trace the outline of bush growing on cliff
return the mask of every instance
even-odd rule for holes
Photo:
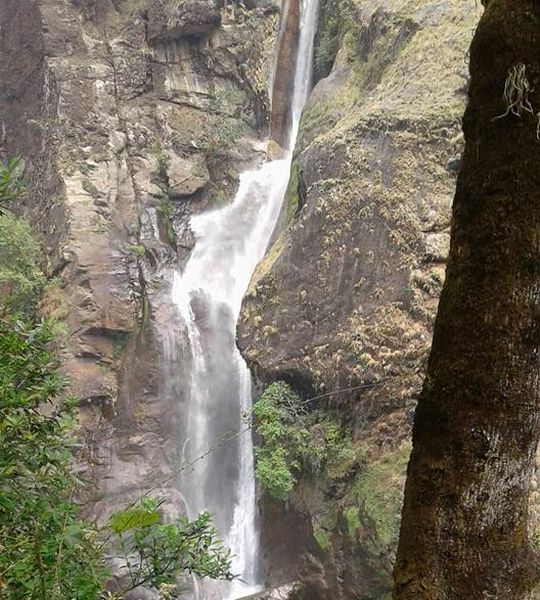
[[[13,157],[6,165],[0,164],[0,215],[5,214],[7,206],[22,195],[24,192],[24,188],[21,180],[17,174],[20,163],[19,159]]]
[[[23,219],[17,217],[7,210],[6,206],[11,203],[24,192],[22,182],[16,173],[19,164],[19,160],[11,160],[7,166],[0,165],[0,302],[3,308],[0,312],[6,312],[6,308],[13,312],[29,313],[37,300],[44,283],[44,277],[39,265],[41,250],[39,242],[36,238],[29,224]]]
[[[47,348],[51,335],[50,326],[45,322],[34,327],[15,320],[0,320],[0,399],[0,596],[8,600],[17,600],[25,598],[90,600],[96,598],[105,576],[98,548],[91,528],[77,519],[77,507],[70,498],[78,483],[72,471],[70,448],[72,444],[73,402],[59,400],[65,386],[58,374],[57,367]]]
[[[303,474],[314,476],[323,475],[331,479],[344,475],[356,460],[357,454],[350,438],[344,431],[338,419],[321,410],[309,411],[305,402],[284,382],[279,381],[268,386],[254,406],[254,413],[256,430],[260,438],[260,444],[255,450],[257,480],[268,493],[277,499],[286,499],[299,477]]]
[[[22,219],[8,213],[0,214],[0,300],[4,306],[15,312],[29,313],[37,300],[45,281],[43,273],[39,267],[39,262],[41,254],[40,244],[35,237],[29,224]]]
[[[340,35],[340,23],[338,10],[334,2],[327,2],[323,4],[322,10],[327,13],[326,17],[320,21],[325,24],[317,33],[317,42],[314,49],[314,71],[316,81],[325,77],[330,73],[339,47]]]
[[[236,145],[241,136],[241,131],[240,127],[236,121],[224,116],[219,116],[210,120],[210,124],[203,145],[204,150],[207,158],[212,161],[224,157],[228,156]]]

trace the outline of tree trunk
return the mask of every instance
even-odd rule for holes
[[[468,105],[463,122],[466,145],[453,208],[452,237],[447,277],[439,306],[427,376],[416,413],[395,576],[394,600],[524,600],[539,579],[538,556],[530,541],[527,522],[529,483],[540,433],[540,142],[537,138],[538,113],[540,109],[540,2],[536,0],[489,0],[471,47],[471,80]]]

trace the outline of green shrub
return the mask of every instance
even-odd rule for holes
[[[107,574],[101,559],[101,552],[92,527],[76,518],[78,510],[71,497],[79,482],[72,472],[71,453],[73,421],[73,402],[59,400],[65,387],[47,347],[51,339],[51,328],[46,322],[34,327],[15,320],[1,320],[0,325],[0,397],[2,401],[0,408],[0,596],[9,600],[32,598],[52,600],[95,600]]]
[[[161,177],[166,180],[168,177],[168,173],[171,163],[172,159],[170,153],[165,150],[162,150],[157,157],[158,161],[158,169]]]
[[[24,192],[24,188],[20,178],[17,174],[20,163],[19,159],[13,157],[6,165],[0,164],[0,215],[4,214],[7,206],[15,200],[19,198]]]
[[[255,450],[257,480],[268,493],[277,499],[285,499],[301,475],[317,476],[322,474],[331,479],[336,479],[346,474],[357,459],[357,454],[350,438],[344,431],[337,418],[321,410],[309,411],[305,402],[284,382],[273,382],[263,393],[254,405],[254,413],[256,430],[260,438],[260,444]]]
[[[283,499],[287,497],[289,493],[293,488],[295,481],[289,466],[287,453],[285,449],[280,447],[275,447],[271,449],[256,448],[256,455],[257,462],[256,471],[256,476],[259,482],[270,495],[276,498]]]
[[[5,208],[25,192],[21,180],[17,175],[19,160],[14,158],[5,166],[0,164],[0,303],[4,306],[0,313],[5,312],[7,307],[13,313],[24,313],[28,314],[32,311],[44,284],[44,276],[39,266],[41,251],[40,245],[29,224],[23,219],[17,217]]]
[[[170,197],[170,191],[167,183],[167,187],[163,189],[159,199],[159,204],[157,208],[158,218],[163,228],[163,231],[169,243],[175,242],[175,233],[172,221],[174,215],[175,209]]]
[[[241,136],[241,130],[237,121],[220,115],[211,120],[208,132],[205,138],[203,147],[207,158],[211,161],[221,157],[227,156],[235,146]]]
[[[0,300],[14,312],[29,312],[37,301],[45,281],[44,276],[39,266],[41,254],[40,244],[34,235],[30,225],[24,220],[6,212],[0,215]]]
[[[371,541],[374,551],[379,552],[381,548],[388,548],[390,553],[394,552],[397,545],[403,498],[403,483],[410,452],[410,442],[406,441],[395,448],[381,454],[379,458],[373,459],[366,463],[356,476],[352,488],[352,498],[361,512],[362,522],[367,524],[372,532]]]
[[[139,244],[134,244],[136,245],[127,245],[125,250],[129,253],[134,255],[138,257],[144,257],[146,251],[144,246]]]
[[[350,506],[343,510],[343,514],[347,527],[347,532],[348,536],[351,541],[356,541],[357,537],[357,533],[361,523],[359,511],[358,507],[354,506]]]
[[[330,541],[327,532],[323,529],[316,529],[313,534],[314,539],[321,550],[326,551],[330,548]]]
[[[340,39],[340,23],[336,14],[338,9],[335,5],[331,7],[335,14],[328,14],[324,21],[324,27],[320,29],[317,36],[317,41],[314,50],[314,68],[316,79],[320,79],[327,76],[330,72],[338,50]]]

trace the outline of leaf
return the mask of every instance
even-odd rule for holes
[[[115,533],[120,534],[130,530],[151,526],[159,521],[159,514],[155,511],[150,511],[138,508],[130,509],[129,510],[121,511],[112,514],[109,521],[109,526]]]
[[[66,528],[63,537],[63,541],[67,546],[72,547],[79,543],[81,538],[81,527],[78,523],[74,523]]]

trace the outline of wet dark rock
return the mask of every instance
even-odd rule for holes
[[[150,41],[160,41],[178,39],[189,37],[198,37],[208,33],[219,25],[221,21],[221,11],[216,0],[186,0],[182,2],[175,0],[153,0],[148,7],[148,33]]]
[[[276,66],[276,76],[274,82],[272,102],[272,116],[271,120],[272,126],[271,133],[272,139],[285,149],[289,146],[288,133],[291,116],[289,112],[290,98],[293,88],[296,59],[296,50],[298,42],[300,19],[300,0],[289,0],[286,4],[286,13],[283,20],[280,46]]]

